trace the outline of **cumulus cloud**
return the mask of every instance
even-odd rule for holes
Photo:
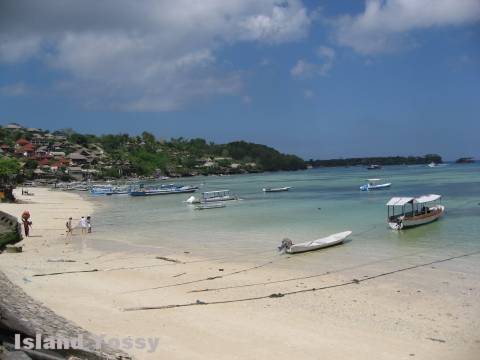
[[[480,0],[424,0],[420,1],[404,0],[366,0],[365,9],[361,14],[355,16],[347,15],[338,18],[332,22],[335,29],[335,38],[338,44],[352,48],[357,52],[363,54],[371,54],[392,51],[404,46],[408,43],[407,35],[413,30],[445,26],[451,26],[469,24],[480,20]]]
[[[64,76],[57,86],[64,91],[73,92],[91,104],[101,103],[114,108],[136,111],[167,111],[180,108],[191,100],[201,97],[237,93],[241,87],[241,74],[223,69],[216,55],[222,46],[242,42],[259,42],[267,44],[278,44],[300,39],[306,35],[311,21],[301,0],[291,0],[280,2],[276,0],[205,0],[201,1],[179,0],[174,1],[140,0],[136,1],[126,0],[42,0],[4,0],[0,14],[0,62],[15,64],[35,58]]]
[[[324,46],[321,46],[317,49],[316,54],[319,59],[318,62],[313,63],[302,59],[298,60],[297,62],[293,67],[290,72],[293,77],[298,78],[306,78],[314,76],[314,75],[327,76],[332,68],[334,63],[335,57],[335,50],[332,48]]]

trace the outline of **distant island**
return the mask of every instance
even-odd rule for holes
[[[220,175],[306,169],[307,165],[304,160],[297,156],[282,153],[268,146],[241,141],[237,141],[224,144],[217,144],[198,138],[194,139],[176,138],[165,140],[157,139],[152,133],[144,132],[139,136],[131,136],[127,134],[103,135],[81,134],[71,129],[58,130],[53,132],[34,128],[29,128],[13,123],[2,127],[0,131],[0,175],[3,184],[14,177],[17,181],[40,179],[60,181],[99,179],[176,177],[203,175]]]
[[[428,164],[432,163],[439,164],[443,162],[441,156],[436,154],[428,154],[424,156],[414,156],[376,157],[352,158],[341,159],[319,160],[312,160],[307,161],[307,165],[313,167],[344,167],[355,166],[384,165],[405,165]]]
[[[454,162],[458,164],[475,163],[475,161],[473,157],[463,157],[458,159]]]

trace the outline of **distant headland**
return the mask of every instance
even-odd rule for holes
[[[181,177],[201,175],[223,175],[264,172],[269,171],[289,171],[320,167],[338,167],[380,165],[401,165],[442,163],[441,155],[434,154],[419,156],[372,157],[306,161],[298,156],[290,154],[284,154],[269,146],[242,141],[237,141],[224,144],[216,144],[200,138],[188,139],[180,137],[168,140],[158,139],[152,134],[146,131],[137,137],[126,134],[108,134],[104,135],[82,134],[70,129],[52,131],[25,127],[14,122],[0,128],[0,176],[4,184],[15,177],[17,181],[31,180],[40,178],[55,181],[82,181],[92,179]]]

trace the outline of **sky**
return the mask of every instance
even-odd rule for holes
[[[83,133],[128,133],[135,135],[147,130],[163,140],[173,137],[202,138],[220,143],[241,140],[265,144],[307,159],[374,156],[439,154],[449,161],[465,155],[480,158],[480,0],[204,0],[200,1],[182,0],[0,0],[0,124],[16,122],[26,126],[50,129],[72,128]]]

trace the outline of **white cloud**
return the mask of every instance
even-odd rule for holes
[[[316,65],[301,59],[297,61],[297,62],[291,70],[290,72],[293,77],[298,78],[304,78],[313,76],[316,72]]]
[[[290,72],[293,77],[298,78],[306,78],[314,76],[314,75],[327,76],[332,68],[334,63],[335,57],[335,50],[332,48],[324,46],[320,46],[316,52],[317,57],[320,59],[320,63],[312,63],[302,59],[298,60]]]
[[[57,0],[27,0],[21,1],[5,0],[5,5],[0,15],[0,62],[18,63],[35,57],[51,68],[61,71],[66,76],[60,81],[62,90],[74,92],[90,104],[101,104],[116,108],[138,111],[166,111],[180,108],[190,101],[199,97],[238,93],[242,83],[240,74],[222,68],[221,62],[217,62],[216,55],[218,49],[227,44],[242,42],[259,42],[269,44],[277,44],[300,39],[306,35],[311,21],[301,0],[291,0],[280,2],[276,0],[204,0],[200,1],[180,0],[173,1],[139,0],[134,2],[129,0],[63,0],[60,7]]]
[[[2,86],[0,86],[0,95],[12,97],[25,95],[28,91],[28,90],[27,86],[23,83],[21,82],[17,82],[19,83],[10,84]]]
[[[338,18],[332,22],[335,29],[335,38],[339,45],[350,47],[360,54],[371,54],[392,51],[404,46],[408,40],[407,35],[413,30],[436,27],[462,25],[472,23],[480,20],[480,0],[475,0],[366,0],[364,13],[354,16],[346,15]]]

